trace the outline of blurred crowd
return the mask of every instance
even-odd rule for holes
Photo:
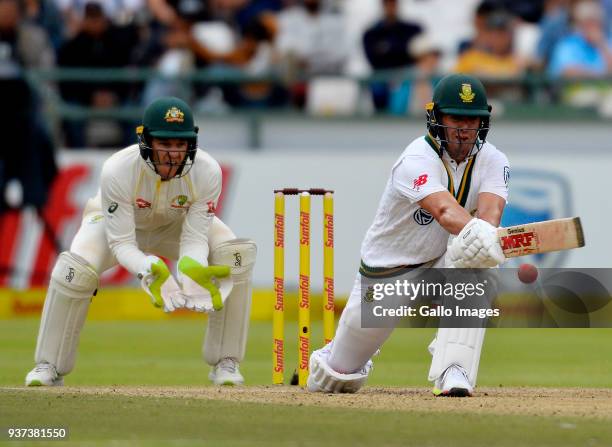
[[[128,82],[113,81],[61,80],[52,86],[66,104],[102,110],[125,105],[139,107],[161,94],[175,94],[191,101],[199,112],[222,113],[231,109],[266,109],[296,107],[315,113],[353,113],[377,111],[399,115],[421,113],[431,94],[432,78],[453,71],[468,72],[487,79],[515,79],[530,73],[542,74],[554,79],[594,79],[607,77],[612,70],[612,0],[100,0],[0,0],[0,78],[9,78],[28,69],[67,68],[149,68],[152,74],[148,79]],[[98,122],[97,127],[73,118],[62,123],[63,142],[70,147],[106,146],[131,142],[131,122]],[[490,91],[494,98],[514,97],[522,92],[512,85],[497,84]],[[588,103],[589,96],[577,90],[569,92],[576,102]],[[205,73],[206,77],[181,80],[195,73]],[[355,81],[368,78],[367,86]]]

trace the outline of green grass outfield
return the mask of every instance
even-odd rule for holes
[[[375,361],[375,369],[368,383],[370,387],[420,387],[428,408],[394,405],[394,399],[403,400],[402,394],[389,397],[389,409],[361,404],[352,406],[351,396],[344,396],[342,406],[306,405],[292,393],[286,401],[265,403],[212,397],[210,393],[204,398],[147,393],[141,396],[102,393],[76,394],[67,387],[60,394],[43,390],[20,390],[25,374],[32,366],[38,321],[30,319],[0,321],[0,443],[7,427],[28,426],[61,426],[69,428],[71,443],[82,446],[86,440],[101,446],[109,440],[122,440],[112,445],[170,445],[170,439],[177,445],[263,445],[270,446],[335,445],[467,445],[583,445],[587,446],[612,445],[612,417],[608,412],[598,413],[597,405],[584,415],[579,410],[567,412],[563,399],[559,400],[559,413],[550,409],[540,415],[534,414],[527,405],[524,410],[487,414],[485,392],[470,399],[470,407],[486,407],[480,412],[467,411],[461,399],[432,400],[427,391],[429,384],[426,380],[430,358],[426,348],[433,334],[431,330],[397,329]],[[89,321],[83,331],[76,370],[65,379],[68,386],[145,387],[202,387],[208,385],[207,370],[200,353],[205,324],[191,319],[168,322]],[[503,329],[488,331],[480,368],[479,387],[486,390],[516,387],[536,387],[600,388],[603,392],[612,387],[612,330],[576,329]],[[269,385],[271,380],[271,325],[258,322],[252,323],[246,359],[241,369],[249,385]],[[295,325],[287,325],[288,365],[296,365]],[[320,339],[320,327],[316,324],[313,335],[315,347]],[[495,404],[504,406],[500,396]],[[26,445],[12,441],[6,445]]]

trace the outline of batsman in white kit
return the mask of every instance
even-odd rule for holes
[[[119,263],[138,278],[154,305],[169,313],[181,307],[208,314],[208,327],[203,348],[204,359],[212,367],[208,378],[215,384],[242,384],[244,380],[238,365],[244,358],[250,310],[252,273],[256,256],[256,244],[251,240],[238,238],[214,213],[221,191],[221,167],[211,156],[197,146],[197,128],[190,108],[184,101],[173,97],[162,97],[146,107],[142,124],[137,131],[139,142],[113,154],[103,165],[99,192],[85,207],[81,226],[68,251],[60,254],[53,269],[43,309],[35,354],[36,367],[26,375],[26,386],[46,386],[63,385],[64,376],[70,373],[74,366],[79,338],[92,298],[98,290],[100,274]],[[176,280],[161,257],[178,261]]]
[[[340,319],[335,339],[323,348],[312,353],[307,388],[313,392],[356,392],[363,386],[373,367],[372,358],[392,332],[393,328],[363,328],[361,324],[362,276],[369,278],[391,277],[424,268],[493,268],[506,260],[495,235],[508,195],[509,164],[506,156],[485,139],[489,130],[491,107],[488,103],[484,86],[477,78],[461,74],[452,74],[441,79],[434,89],[432,103],[427,105],[427,134],[410,143],[393,166],[374,220],[361,246],[361,266],[348,301]],[[428,379],[434,382],[433,394],[444,396],[470,396],[475,387],[485,328],[439,328],[429,350],[433,356]]]

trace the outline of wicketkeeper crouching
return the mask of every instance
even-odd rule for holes
[[[229,227],[214,215],[222,184],[220,166],[210,155],[197,147],[197,131],[191,109],[184,101],[173,97],[165,97],[152,102],[145,111],[142,125],[137,130],[139,142],[115,153],[103,165],[99,193],[86,204],[81,226],[69,249],[59,255],[53,270],[42,314],[35,355],[36,367],[26,375],[26,386],[45,386],[62,385],[64,376],[70,373],[74,366],[79,337],[92,299],[98,290],[100,274],[119,263],[137,277],[155,305],[167,312],[182,308],[209,313],[208,328],[203,350],[205,360],[212,368],[208,378],[215,384],[242,384],[244,380],[237,366],[244,358],[250,310],[252,273],[257,251],[254,241],[237,238]],[[161,256],[178,261],[178,279],[174,278]]]

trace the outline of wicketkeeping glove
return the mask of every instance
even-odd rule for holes
[[[141,270],[138,274],[138,278],[141,279],[141,286],[150,297],[154,306],[162,308],[166,312],[171,312],[179,308],[184,307],[185,301],[180,288],[163,260],[155,256],[147,256],[144,262]]]
[[[184,256],[179,260],[178,269],[181,278],[183,294],[186,308],[200,312],[208,312],[221,310],[223,307],[223,303],[231,291],[233,286],[230,267],[225,265],[217,265],[205,266],[188,256]]]

